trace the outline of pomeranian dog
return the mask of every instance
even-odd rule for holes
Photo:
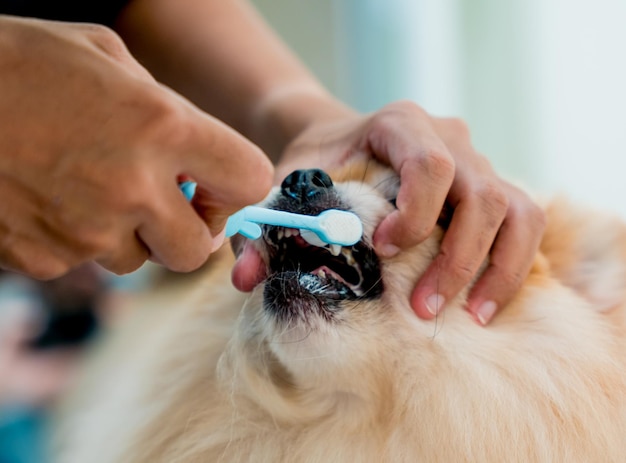
[[[352,247],[313,244],[297,230],[265,226],[262,239],[243,243],[243,259],[253,256],[265,264],[265,280],[249,294],[238,293],[229,282],[234,256],[224,248],[213,258],[204,274],[176,288],[158,291],[105,345],[88,366],[84,379],[68,400],[56,440],[59,463],[171,463],[252,462],[256,463],[551,462],[626,462],[626,228],[619,220],[557,200],[545,206],[549,223],[533,268],[516,297],[487,328],[479,326],[463,308],[465,291],[433,321],[418,320],[408,303],[411,290],[437,252],[444,231],[437,229],[428,240],[389,259],[379,258],[370,247],[374,227],[393,209],[399,181],[392,171],[369,160],[351,163],[331,178],[321,170],[294,171],[266,200],[266,207],[312,215],[331,208],[353,211],[363,220],[364,237]]]

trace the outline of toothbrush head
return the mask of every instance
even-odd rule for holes
[[[323,242],[345,246],[350,246],[356,244],[361,238],[363,234],[363,228],[361,220],[356,214],[346,211],[332,209],[322,212],[317,218],[317,226],[313,230]]]

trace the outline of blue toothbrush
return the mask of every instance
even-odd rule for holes
[[[250,239],[257,239],[263,234],[259,224],[280,226],[313,232],[319,240],[303,231],[303,237],[310,243],[316,242],[319,246],[326,243],[344,246],[350,246],[356,243],[361,239],[363,232],[362,222],[356,214],[346,211],[331,209],[324,211],[316,216],[312,216],[268,209],[256,206],[248,206],[229,217],[226,226],[226,238],[238,233]],[[181,190],[187,199],[191,200],[195,192],[196,184],[192,182],[185,182],[179,185]]]

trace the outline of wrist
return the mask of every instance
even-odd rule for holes
[[[316,122],[337,120],[355,116],[356,112],[332,96],[321,87],[310,85],[291,85],[271,92],[256,105],[251,114],[248,136],[268,154],[274,163],[278,161],[286,146],[302,132]]]

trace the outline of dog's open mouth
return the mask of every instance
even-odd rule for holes
[[[264,282],[264,308],[282,319],[308,319],[309,315],[316,314],[329,318],[340,310],[344,301],[379,297],[383,291],[380,263],[372,248],[362,241],[352,246],[344,246],[323,243],[320,239],[297,229],[272,226],[263,226],[263,239],[254,246],[244,246],[233,272],[233,280],[239,289],[250,290],[258,283]],[[347,206],[335,189],[331,180],[326,173],[318,169],[295,171],[284,179],[280,191],[266,207],[283,211],[316,216],[328,209],[349,210]]]
[[[343,299],[354,299],[362,297],[374,297],[380,294],[381,290],[379,262],[374,252],[363,243],[348,247],[332,244],[320,246],[314,240],[308,239],[296,229],[277,227],[267,227],[264,231],[264,239],[268,246],[270,278],[300,278],[312,293],[332,298]]]

